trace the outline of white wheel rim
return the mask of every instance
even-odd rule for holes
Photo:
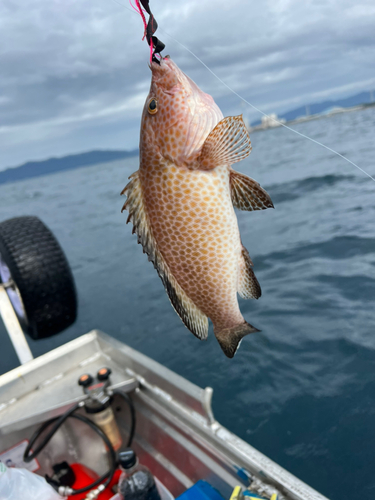
[[[22,300],[20,293],[16,285],[7,288],[7,293],[15,311],[18,317],[26,324],[28,323],[25,309]],[[12,281],[12,277],[9,269],[0,253],[0,275],[2,283],[6,283]]]

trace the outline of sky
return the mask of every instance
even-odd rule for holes
[[[151,72],[148,67],[149,51],[146,41],[142,41],[143,25],[140,16],[132,10],[127,0],[0,0],[0,170],[32,160],[38,160],[96,149],[133,149],[138,146],[140,118],[150,83]],[[375,0],[199,0],[150,0],[150,6],[160,27],[156,34],[166,45],[163,55],[169,55],[204,91],[212,95],[226,116],[243,113],[250,121],[260,118],[259,114],[244,105],[178,42],[184,45],[201,59],[226,83],[242,96],[266,113],[287,111],[303,104],[348,96],[364,90],[375,89]]]

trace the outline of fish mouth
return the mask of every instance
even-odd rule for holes
[[[157,71],[164,67],[165,69],[165,66],[168,61],[172,61],[169,55],[168,55],[164,57],[159,58],[161,59],[157,61],[153,60],[149,63],[149,68],[150,68],[152,72]]]
[[[177,66],[168,55],[165,57],[160,59],[160,63],[153,61],[149,64],[152,74],[152,82],[160,87],[165,91],[167,91],[175,87],[181,83],[181,72]]]

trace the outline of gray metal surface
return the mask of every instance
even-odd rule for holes
[[[0,314],[21,364],[23,364],[33,359],[33,356],[26,339],[17,317],[13,306],[9,298],[5,285],[0,283]]]
[[[5,374],[0,377],[0,437],[9,433],[43,421],[61,414],[73,404],[84,398],[82,389],[77,383],[79,376],[87,372],[95,375],[99,369],[105,366],[110,366],[113,372],[111,378],[114,388],[121,388],[126,391],[134,389],[138,384],[135,378],[127,374],[124,368],[115,365],[101,350],[98,342],[96,333],[90,333],[74,340],[40,357]]]
[[[131,392],[137,415],[137,428],[133,445],[141,462],[150,467],[153,472],[176,497],[199,479],[206,479],[227,498],[235,485],[247,486],[246,474],[253,477],[252,489],[268,498],[275,492],[279,492],[279,500],[323,500],[327,499],[223,427],[215,420],[211,407],[212,388],[202,389],[138,352],[100,332],[94,331],[75,340],[7,374],[0,377],[0,437],[2,449],[30,436],[37,423],[63,412],[67,408],[82,397],[82,390],[76,385],[79,375],[85,372],[95,373],[101,366],[108,366],[113,370],[112,380],[115,386]],[[81,423],[72,421],[62,428],[55,440],[53,451],[45,449],[40,458],[42,468],[40,473],[46,473],[57,458],[81,461],[101,473],[106,469],[105,451],[90,434],[90,430],[76,427]],[[116,397],[113,406],[123,440],[126,444],[129,427],[129,411],[121,398]]]

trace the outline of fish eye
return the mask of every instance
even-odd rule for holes
[[[148,104],[148,112],[151,114],[155,114],[157,111],[157,100],[155,98],[151,98]]]

